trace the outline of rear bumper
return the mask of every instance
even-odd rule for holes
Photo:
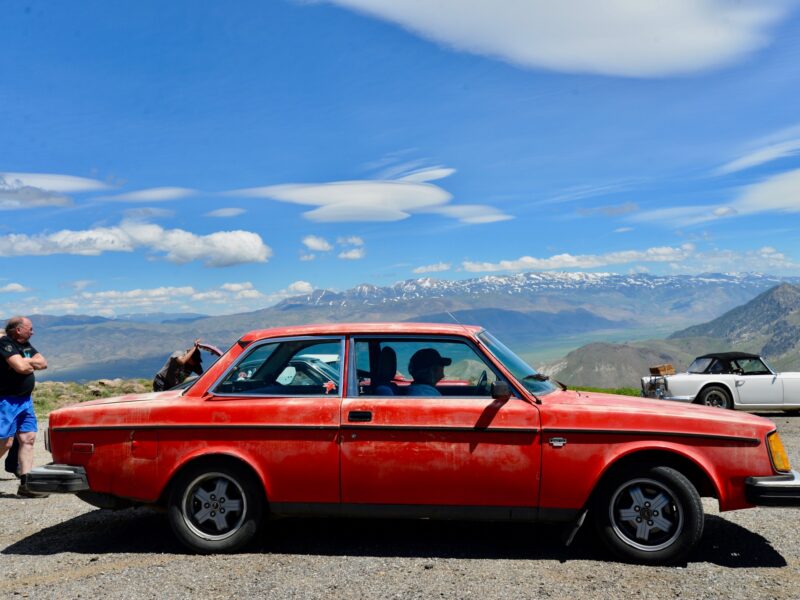
[[[26,486],[30,491],[53,493],[73,493],[89,490],[88,481],[84,467],[59,464],[49,464],[32,469],[27,475]]]
[[[800,507],[800,473],[792,470],[789,474],[763,477],[750,477],[745,480],[746,495],[749,502],[756,505],[767,506],[788,506]]]

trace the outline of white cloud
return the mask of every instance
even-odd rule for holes
[[[311,253],[301,253],[300,258],[300,260],[306,262],[315,260],[316,256],[315,254]]]
[[[800,212],[800,168],[770,177],[759,183],[748,186],[742,194],[730,205],[740,214],[750,214],[766,212],[795,213]]]
[[[733,201],[722,205],[682,206],[646,211],[632,217],[631,221],[652,222],[660,223],[669,227],[694,225],[722,218],[727,218],[764,213],[800,213],[800,168],[770,177],[758,183],[745,187]]]
[[[83,279],[81,280],[76,280],[68,283],[67,285],[77,291],[81,291],[94,284],[95,280]]]
[[[413,182],[427,182],[445,178],[455,173],[455,169],[443,167],[432,167],[413,171],[398,178],[397,180]]]
[[[695,249],[694,245],[686,243],[678,247],[655,247],[640,251],[634,250],[613,252],[599,255],[580,255],[562,254],[544,258],[537,258],[525,256],[512,260],[503,260],[496,263],[466,261],[462,262],[462,268],[469,272],[484,272],[569,269],[588,269],[620,264],[627,264],[637,262],[666,262],[681,261],[691,256]]]
[[[38,256],[58,254],[89,255],[94,256],[109,252],[131,252],[139,248],[163,254],[167,260],[180,264],[196,260],[202,261],[206,266],[219,267],[255,262],[266,262],[271,255],[271,251],[258,234],[241,230],[217,232],[206,235],[198,235],[179,229],[165,229],[157,225],[138,221],[124,221],[117,226],[78,231],[63,230],[50,234],[41,234],[30,236],[23,234],[10,234],[0,237],[0,256]]]
[[[30,291],[30,289],[18,283],[10,283],[0,287],[0,293],[21,293]]]
[[[363,246],[365,241],[359,236],[346,236],[337,238],[337,243],[344,246]]]
[[[94,191],[108,189],[109,185],[97,180],[67,175],[55,174],[8,172],[0,172],[0,176],[7,186],[17,188],[28,187],[50,192],[68,193]]]
[[[431,265],[420,266],[413,269],[413,273],[421,274],[435,272],[440,272],[447,271],[451,269],[451,264],[449,263],[440,262],[440,263],[431,264]]]
[[[309,250],[325,252],[332,250],[332,245],[324,238],[312,235],[308,235],[303,238],[302,242]]]
[[[451,199],[451,195],[441,188],[432,184],[398,181],[343,181],[319,184],[289,184],[247,189],[231,192],[231,194],[274,199],[285,202],[318,207],[303,214],[307,219],[319,222],[374,221],[395,221],[408,218],[413,210],[445,203]]]
[[[228,195],[268,198],[284,202],[317,207],[302,214],[306,219],[319,222],[387,222],[405,219],[416,213],[435,213],[457,219],[465,223],[489,223],[513,218],[490,206],[480,205],[448,205],[453,196],[441,187],[426,182],[444,178],[454,173],[454,169],[439,166],[420,169],[410,172],[398,173],[396,179],[342,181],[317,184],[286,184],[230,191]]]
[[[0,210],[16,210],[34,208],[46,206],[68,206],[72,203],[70,198],[59,193],[30,186],[26,186],[13,180],[7,179],[0,173]]]
[[[621,227],[614,230],[614,233],[624,233],[628,232],[633,231],[633,228],[629,227]]]
[[[800,139],[796,139],[774,144],[756,150],[730,162],[724,165],[717,170],[718,174],[727,174],[739,171],[769,162],[788,156],[796,154],[800,151]]]
[[[264,307],[268,296],[257,290],[250,281],[241,283],[228,283],[218,287],[204,290],[198,290],[192,286],[163,286],[152,288],[139,288],[127,290],[106,290],[94,292],[82,291],[71,296],[34,302],[30,305],[29,312],[50,314],[73,313],[98,314],[109,317],[125,313],[164,311],[172,312],[181,311],[192,311],[216,313],[228,313]]]
[[[734,63],[769,43],[769,28],[786,14],[791,5],[788,1],[766,2],[759,0],[671,0],[667,2],[572,0],[566,3],[547,0],[437,0],[329,0],[329,2],[398,24],[414,33],[453,49],[489,56],[522,66],[560,71],[638,77],[660,77],[707,70]]]
[[[312,292],[314,288],[310,283],[305,281],[299,280],[289,285],[287,289],[290,293],[301,294],[308,294]]]
[[[485,205],[448,205],[427,210],[426,212],[441,214],[456,219],[462,223],[469,224],[483,224],[504,221],[513,219],[514,217],[506,214],[493,207]]]
[[[197,193],[194,189],[179,187],[157,187],[109,196],[102,197],[103,200],[118,201],[143,202],[151,202],[166,201],[180,199],[194,195]]]
[[[152,207],[139,207],[141,208],[128,209],[124,211],[124,214],[127,219],[136,220],[144,220],[154,218],[171,217],[176,213],[172,210]]]
[[[362,259],[365,255],[365,249],[362,247],[357,247],[344,251],[340,252],[337,256],[341,259],[348,260],[357,260]]]
[[[246,290],[251,290],[255,288],[251,282],[244,282],[242,283],[226,283],[219,287],[223,290],[237,293]]]
[[[222,218],[235,217],[245,213],[246,211],[245,209],[233,207],[227,208],[222,208],[210,211],[204,215],[210,217]]]

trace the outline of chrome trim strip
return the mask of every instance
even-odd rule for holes
[[[542,434],[551,434],[555,433],[562,434],[608,435],[638,436],[643,437],[675,437],[699,439],[706,439],[718,441],[725,441],[743,443],[750,445],[760,445],[760,440],[756,438],[710,434],[679,432],[671,432],[639,430],[586,429],[564,428],[548,428],[546,427],[542,429]]]
[[[209,429],[226,429],[243,430],[247,429],[264,430],[339,430],[339,425],[270,425],[240,424],[128,424],[122,425],[67,426],[53,427],[53,431],[85,431],[108,430],[166,430],[175,429],[186,430]]]

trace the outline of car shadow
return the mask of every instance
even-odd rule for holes
[[[306,555],[484,559],[549,560],[564,562],[575,560],[608,561],[608,552],[599,544],[590,525],[581,530],[570,547],[563,546],[565,528],[553,525],[417,520],[379,520],[287,518],[269,521],[251,551],[263,553]],[[145,553],[186,554],[186,550],[173,537],[164,512],[138,508],[119,511],[96,510],[44,529],[7,547],[1,554],[28,555],[50,555],[66,552],[86,554]],[[705,535],[688,562],[709,563],[731,568],[780,568],[788,563],[763,537],[717,516],[710,515],[706,517]]]

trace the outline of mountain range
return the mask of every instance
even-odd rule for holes
[[[665,339],[645,340],[622,344],[598,343],[585,345],[569,353],[562,359],[543,366],[542,370],[557,379],[573,385],[592,385],[601,387],[638,386],[640,377],[647,374],[649,366],[665,363],[672,363],[678,371],[685,370],[696,356],[713,351],[742,351],[761,354],[774,369],[781,371],[800,371],[800,287],[784,283],[768,290],[750,301],[725,313],[714,320],[677,331]]]
[[[33,343],[48,358],[50,365],[45,378],[78,381],[102,377],[152,377],[172,351],[190,346],[195,337],[225,349],[251,329],[318,322],[413,321],[460,322],[485,326],[523,356],[538,362],[543,348],[557,349],[559,356],[591,339],[628,339],[660,336],[714,319],[784,281],[800,284],[800,278],[790,279],[758,274],[720,274],[657,276],[646,274],[568,273],[531,272],[505,276],[491,276],[462,280],[419,278],[383,287],[365,284],[343,291],[317,290],[257,311],[220,316],[149,314],[137,320],[135,315],[114,319],[77,315],[33,315],[36,334]]]

